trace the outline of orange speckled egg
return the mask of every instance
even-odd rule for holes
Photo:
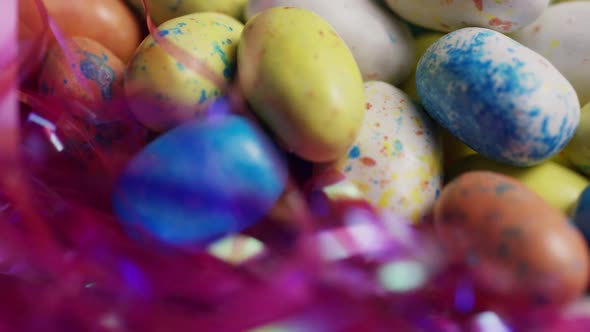
[[[39,90],[45,95],[73,98],[83,101],[96,101],[109,100],[122,92],[123,74],[125,67],[122,61],[112,52],[97,42],[86,38],[72,38],[68,43],[68,48],[71,52],[72,58],[68,59],[57,43],[50,49],[41,69],[39,79]]]
[[[47,8],[49,13],[55,21],[69,37],[86,37],[97,41],[104,45],[125,62],[129,59],[140,42],[142,37],[139,22],[131,10],[122,0],[85,0],[81,1],[55,0],[42,0]],[[38,45],[35,44],[35,39],[43,32],[43,27],[40,14],[34,0],[19,0],[19,41],[21,45],[21,52],[39,52]]]
[[[435,207],[434,216],[436,231],[451,261],[464,265],[472,276],[475,289],[486,296],[477,300],[483,305],[538,309],[567,304],[584,293],[589,280],[589,254],[581,234],[569,224],[565,215],[548,204],[518,181],[506,176],[484,170],[466,173],[452,181],[443,191]]]

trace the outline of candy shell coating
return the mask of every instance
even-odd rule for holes
[[[127,96],[131,97],[129,104],[132,111],[142,124],[155,131],[165,131],[204,111],[208,102],[221,94],[220,87],[202,75],[187,68],[166,52],[161,46],[157,45],[152,37],[148,36],[142,42],[129,64],[125,74],[124,90]],[[235,59],[237,46],[243,26],[240,22],[226,15],[217,13],[196,13],[169,20],[159,26],[160,34],[185,50],[191,55],[204,61],[214,74],[226,81],[232,80],[235,70]],[[141,98],[137,102],[134,98]]]
[[[407,25],[382,7],[372,1],[360,0],[342,0],[338,1],[328,0],[250,0],[247,6],[245,15],[247,19],[262,11],[273,7],[288,6],[303,8],[315,12],[328,22],[345,42],[350,49],[365,81],[372,80],[386,81],[393,84],[398,84],[405,80],[411,72],[413,54],[411,34]]]
[[[184,245],[203,244],[241,230],[257,222],[273,205],[283,191],[286,180],[286,172],[275,147],[251,124],[245,119],[232,115],[188,122],[162,135],[146,147],[130,162],[118,181],[113,200],[114,212],[127,227],[141,229],[157,239],[172,245]]]
[[[580,111],[579,102],[572,86],[546,59],[503,34],[484,28],[465,28],[448,34],[433,44],[420,59],[417,71],[417,87],[420,100],[430,115],[441,125],[475,151],[493,160],[517,166],[531,166],[550,158],[562,150],[571,138],[579,122]]]
[[[486,295],[479,304],[529,310],[563,306],[583,295],[588,283],[589,269],[589,254],[581,234],[567,222],[565,214],[550,206],[516,180],[493,172],[476,171],[463,174],[444,188],[436,205],[434,213],[436,232],[451,260],[467,267],[475,288]]]
[[[551,6],[532,24],[514,33],[511,37],[542,55],[554,65],[568,80],[576,90],[581,104],[584,105],[590,102],[590,20],[590,1],[576,1]]]
[[[331,26],[315,13],[296,7],[275,7],[258,14],[247,22],[238,47],[239,82],[246,98],[255,112],[270,129],[285,149],[308,161],[321,162],[333,161],[344,153],[355,139],[364,115],[365,98],[361,74],[349,49]]]
[[[346,154],[334,165],[364,193],[369,202],[380,208],[387,209],[397,215],[417,222],[430,210],[441,188],[442,172],[441,140],[436,127],[420,107],[412,102],[410,98],[400,90],[386,82],[373,81],[365,83],[365,92],[367,96],[366,113],[358,138]]]
[[[548,6],[550,0],[443,0],[386,0],[387,5],[395,12],[403,18],[417,25],[438,31],[451,31],[466,27],[482,27],[496,30],[502,32],[511,32],[525,27],[537,18]]]

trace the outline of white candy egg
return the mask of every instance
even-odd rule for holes
[[[389,7],[405,19],[417,25],[440,31],[451,31],[466,27],[483,27],[502,32],[511,32],[523,28],[539,17],[549,4],[549,0],[506,0],[502,1],[494,0],[385,0]]]
[[[513,38],[544,56],[567,78],[577,92],[581,105],[586,105],[590,100],[590,1],[576,1],[558,4],[550,6],[539,19],[529,26],[515,33]]]
[[[409,218],[416,222],[430,210],[441,188],[442,166],[440,140],[436,127],[424,111],[399,89],[385,82],[372,81],[365,83],[365,92],[367,96],[367,111],[358,138],[347,154],[340,159],[334,166],[359,188],[370,202],[378,207],[386,209],[399,216]]]

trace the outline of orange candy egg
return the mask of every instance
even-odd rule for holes
[[[97,41],[109,49],[125,62],[129,59],[140,42],[142,37],[139,22],[132,12],[122,0],[78,0],[74,1],[62,0],[42,0],[51,16],[69,37],[86,37]],[[34,52],[39,52],[39,45],[36,45],[36,41],[44,29],[41,18],[35,0],[19,0],[19,31],[18,35],[21,46],[21,53]]]
[[[434,216],[437,235],[444,246],[451,261],[465,265],[473,278],[475,288],[485,296],[483,305],[496,306],[513,306],[520,308],[540,309],[549,306],[561,306],[574,300],[584,293],[589,279],[589,254],[581,234],[567,222],[566,216],[514,179],[493,172],[478,171],[466,173],[454,180],[443,190],[435,208]]]
[[[72,98],[87,102],[102,101],[110,100],[121,91],[124,68],[123,62],[112,52],[97,42],[86,38],[73,38],[67,43],[71,56],[69,60],[59,45],[55,44],[50,50],[42,66],[39,78],[39,89],[44,95]]]

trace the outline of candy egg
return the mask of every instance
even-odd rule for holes
[[[80,1],[42,0],[51,16],[69,37],[85,37],[95,40],[110,50],[125,62],[130,58],[141,39],[141,34],[139,25],[131,10],[125,4],[122,0],[90,0]],[[19,0],[19,40],[27,42],[31,45],[31,51],[38,52],[39,45],[30,44],[34,39],[39,37],[46,28],[42,26],[42,21],[35,0]]]
[[[469,26],[489,28],[502,32],[509,32],[517,30],[526,26],[539,17],[549,4],[549,0],[507,0],[503,1],[489,0],[385,0],[388,6],[403,18],[417,25],[439,31],[451,31]]]
[[[590,184],[589,180],[572,170],[554,162],[550,161],[545,162],[539,165],[525,168],[506,165],[487,159],[479,155],[471,155],[456,162],[446,175],[449,181],[463,173],[475,170],[486,170],[501,173],[517,179],[541,197],[549,204],[565,213],[569,213],[574,206],[581,192]]]
[[[221,94],[220,87],[199,73],[187,68],[155,42],[152,36],[148,36],[141,44],[128,66],[125,77],[124,88],[127,96],[141,98],[140,102],[130,102],[131,109],[140,122],[155,131],[163,131],[171,128],[203,111],[207,102]],[[243,26],[240,22],[224,14],[212,13],[195,13],[170,20],[159,26],[160,34],[185,50],[191,55],[204,61],[212,72],[228,81],[233,78],[235,67],[235,56],[238,42]]]
[[[582,109],[580,123],[571,141],[564,150],[565,155],[574,165],[578,169],[583,173],[590,176],[590,102]]]
[[[161,24],[168,20],[193,13],[202,12],[216,12],[228,15],[236,19],[241,20],[244,8],[248,0],[164,0],[146,0],[150,15],[156,24]],[[141,0],[127,0],[137,11],[143,15],[143,8]]]
[[[121,60],[109,50],[99,43],[87,38],[73,38],[66,43],[69,51],[73,56],[72,60],[67,58],[60,45],[56,44],[50,49],[41,69],[39,79],[39,90],[44,94],[87,101],[111,100],[115,94],[121,92],[125,66]]]
[[[288,6],[303,8],[315,12],[328,22],[349,47],[358,65],[364,80],[379,80],[397,84],[406,79],[411,72],[413,55],[412,42],[412,37],[407,25],[391,14],[386,9],[371,1],[359,0],[334,1],[330,0],[250,0],[246,9],[246,19],[258,13],[271,7]]]
[[[151,143],[130,162],[118,181],[113,201],[114,210],[123,223],[132,230],[138,229],[166,243],[177,245],[201,244],[241,230],[257,222],[273,205],[284,189],[286,177],[285,169],[273,145],[250,123],[234,115],[225,117],[214,117],[203,120],[192,120],[164,134]]]
[[[421,108],[412,102],[410,98],[400,90],[385,82],[372,81],[365,83],[365,94],[367,95],[366,112],[359,136],[347,153],[342,156],[334,165],[341,172],[361,190],[369,201],[377,207],[387,209],[396,215],[417,221],[430,210],[441,188],[442,172],[441,140],[435,126]]]
[[[475,151],[493,160],[518,166],[525,166],[537,164],[557,154],[570,140],[579,122],[580,111],[579,102],[573,87],[546,59],[503,34],[484,28],[465,28],[448,34],[433,44],[422,57],[417,67],[417,88],[420,99],[428,113],[441,125]]]
[[[331,26],[315,13],[296,7],[275,7],[260,13],[246,23],[238,48],[239,81],[245,96],[255,112],[269,127],[283,147],[304,159],[317,162],[331,161],[343,155],[356,138],[365,110],[365,99],[361,74],[349,49]]]
[[[547,58],[569,81],[575,88],[582,106],[590,101],[590,21],[586,18],[590,17],[590,2],[584,1],[579,1],[550,6],[541,17],[527,27],[513,34],[512,37],[516,40]]]
[[[582,235],[568,223],[565,215],[547,204],[538,196],[513,179],[496,173],[477,171],[461,175],[444,188],[434,210],[436,232],[451,261],[464,264],[472,277],[475,288],[486,296],[478,300],[484,305],[499,305],[505,307],[535,309],[564,305],[579,297],[585,290],[588,283],[590,258]]]

